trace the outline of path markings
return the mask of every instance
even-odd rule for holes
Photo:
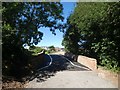
[[[59,55],[60,56],[65,59],[72,65],[75,67],[81,68],[89,70],[91,69],[84,67],[77,65],[76,65],[67,58],[63,56]],[[49,56],[50,60],[50,61],[49,65],[43,67],[37,70],[38,71],[42,70],[43,69],[47,68],[52,65],[53,59],[48,53],[47,55]]]
[[[91,69],[84,67],[77,65],[76,65],[67,58],[63,56],[60,56],[65,59],[69,62],[70,62],[70,64],[76,67],[85,69],[90,70],[91,70]]]
[[[51,65],[53,61],[52,57],[48,54],[46,54],[50,57],[50,61],[49,65],[48,65],[37,70],[38,71],[42,70],[43,69],[48,68],[50,65],[51,67]]]

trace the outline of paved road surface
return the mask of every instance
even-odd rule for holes
[[[116,86],[112,85],[110,81],[107,81],[98,76],[98,74],[93,71],[91,71],[86,67],[76,62],[73,62],[73,64],[75,64],[79,66],[80,67],[76,67],[74,66],[67,60],[62,56],[60,55],[50,55],[52,59],[52,64],[48,67],[43,69],[38,72],[39,75],[31,81],[30,82],[26,84],[26,88],[117,88]],[[47,54],[46,57],[48,61],[46,65],[50,65],[49,64],[51,61],[49,56]]]

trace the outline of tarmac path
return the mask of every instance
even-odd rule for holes
[[[44,69],[44,67],[38,70],[39,75],[31,81],[26,84],[26,88],[117,88],[117,87],[113,85],[110,81],[106,80],[102,79],[104,78],[99,77],[97,73],[93,71],[92,71],[88,68],[76,62],[70,61],[68,61],[70,60],[64,57],[65,56],[54,54],[50,54],[52,55],[47,55],[45,56],[48,61],[47,63],[46,61],[46,65]]]

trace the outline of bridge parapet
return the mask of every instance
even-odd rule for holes
[[[66,55],[65,56],[72,60],[79,62],[79,63],[84,65],[91,69],[92,70],[96,70],[97,68],[97,60],[93,58],[90,58],[86,56],[79,55],[75,55],[69,52],[64,54]]]
[[[97,69],[97,60],[93,58],[90,58],[85,56],[79,55],[77,59],[77,63],[78,62],[86,66],[92,70],[93,70],[93,71]]]

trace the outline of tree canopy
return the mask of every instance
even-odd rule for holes
[[[11,34],[16,34],[15,35],[16,41],[13,41],[17,44],[21,44],[21,45],[25,44],[29,45],[36,44],[42,39],[43,33],[38,30],[39,28],[44,27],[49,27],[53,34],[55,34],[55,30],[58,29],[61,31],[63,30],[63,24],[59,21],[63,21],[62,11],[63,9],[61,4],[59,3],[49,2],[51,3],[39,3],[35,2],[29,3],[30,2],[18,3],[7,3],[3,2],[2,4],[3,10],[2,16],[3,24],[3,44],[4,42],[4,35],[8,34],[7,33],[7,32],[11,32]],[[5,30],[9,28],[11,30]],[[13,35],[12,35],[12,37],[15,36]]]
[[[28,58],[25,50],[22,46],[26,45],[30,46],[38,44],[42,39],[43,34],[40,30],[41,27],[48,27],[53,34],[56,34],[55,31],[57,29],[63,32],[64,26],[63,22],[64,18],[62,14],[63,8],[61,3],[57,2],[2,2],[2,41],[3,63],[3,70],[7,68],[7,69],[13,67],[14,69],[17,65],[17,68],[20,68],[23,64],[27,64],[27,62]]]
[[[120,45],[119,46],[120,32],[120,10],[120,3],[118,2],[114,3],[77,3],[77,5],[75,8],[74,12],[69,16],[68,21],[68,27],[64,35],[63,44],[67,50],[68,51],[73,52],[76,54],[81,54],[96,58],[97,59],[99,64],[106,66],[109,68],[115,68],[119,66],[119,55],[118,49]],[[76,46],[74,45],[75,43],[76,45]],[[72,47],[72,51],[71,49]],[[70,27],[72,28],[69,28]]]
[[[53,44],[52,46],[50,46],[48,47],[50,51],[55,51],[55,48]]]

